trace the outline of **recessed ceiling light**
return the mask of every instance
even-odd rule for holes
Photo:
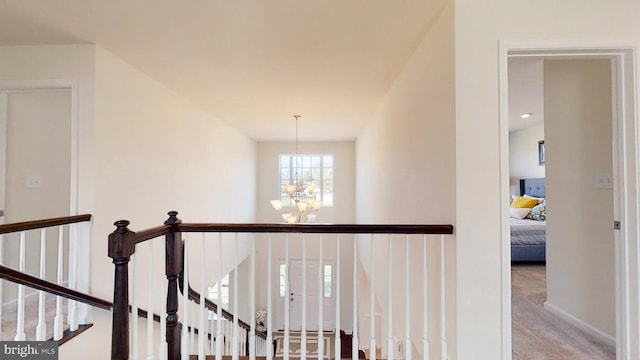
[[[521,118],[525,119],[528,118],[533,114],[531,113],[523,113],[521,116]]]

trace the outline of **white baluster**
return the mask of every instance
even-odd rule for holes
[[[290,303],[291,296],[290,292],[289,265],[289,235],[288,232],[285,236],[285,296],[286,298],[284,302],[285,309],[284,314],[285,319],[284,322],[284,359],[289,360],[290,344]]]
[[[217,282],[217,286],[216,303],[217,307],[216,322],[216,360],[222,360],[223,350],[224,336],[222,327],[223,323],[222,314],[222,303],[221,299],[222,279],[222,233],[218,233],[218,263],[216,276]]]
[[[131,348],[130,359],[138,359],[138,326],[137,322],[138,316],[138,299],[139,295],[137,289],[138,289],[136,255],[134,254],[129,258],[132,264],[131,279],[132,277],[131,286],[131,297],[132,307],[130,315],[131,341]]]
[[[25,290],[23,285],[18,285],[17,315],[16,326],[16,334],[14,340],[17,341],[25,341],[26,337],[24,328],[25,304]],[[19,265],[19,271],[24,273],[25,269],[25,264],[26,232],[20,232]]]
[[[388,298],[387,303],[388,326],[387,347],[387,360],[394,360],[394,350],[393,327],[393,278],[392,274],[393,272],[392,253],[392,248],[391,235],[388,235],[387,241],[388,269],[388,289],[387,294]]]
[[[4,234],[0,234],[0,264],[4,264]],[[0,319],[4,318],[3,317],[3,307],[1,304],[5,303],[4,302],[3,291],[3,283],[4,282],[0,281]],[[1,321],[0,322],[0,334],[2,334],[2,330]]]
[[[409,235],[406,235],[405,238],[405,360],[411,360],[412,356],[412,350],[410,334],[410,252]]]
[[[324,316],[323,314],[324,292],[324,275],[323,252],[323,238],[321,234],[319,241],[319,251],[318,288],[318,339],[317,352],[318,360],[322,360],[324,355],[323,332],[323,320]]]
[[[358,349],[359,349],[358,328],[358,245],[357,247],[358,236],[354,235],[353,242],[353,285],[353,316],[352,351],[352,360],[355,360],[359,358]]]
[[[252,235],[251,242],[251,251],[250,258],[251,262],[250,279],[250,287],[249,291],[250,301],[250,313],[249,352],[249,356],[250,360],[255,360],[256,355],[255,350],[256,343],[255,334],[256,315],[255,282],[255,234]],[[237,310],[233,311],[237,314]]]
[[[371,278],[370,282],[371,286],[370,297],[370,336],[369,355],[369,359],[376,360],[376,350],[375,327],[375,273],[375,267],[374,262],[375,254],[374,237],[372,233],[370,236],[370,270]]]
[[[209,329],[210,333],[209,346],[210,344],[209,350],[209,354],[211,355],[215,354],[215,341],[216,337],[215,328],[214,314],[212,310],[208,311],[210,317],[209,322]]]
[[[154,349],[153,335],[154,331],[153,327],[154,323],[153,315],[153,311],[154,281],[153,282],[154,277],[153,260],[154,256],[153,245],[153,240],[147,241],[148,245],[148,250],[149,254],[148,259],[148,269],[147,280],[149,288],[147,295],[147,357],[146,355],[147,360],[154,360]]]
[[[63,281],[63,268],[64,230],[63,226],[59,226],[58,229],[57,266],[57,271],[56,278],[58,285],[62,285]],[[53,340],[59,340],[62,338],[64,329],[64,320],[62,310],[62,304],[63,298],[60,296],[56,296],[56,313],[54,319],[54,331]]]
[[[445,268],[445,238],[442,234],[440,244],[441,249],[440,258],[440,291],[441,295],[440,304],[440,322],[441,352],[441,359],[446,360],[448,357],[448,353],[446,335],[446,286],[445,282],[446,278]]]
[[[204,281],[205,273],[205,233],[201,233],[201,237],[200,260],[200,295],[199,302],[200,300],[199,309],[199,329],[198,352],[198,360],[204,360],[205,352],[205,345],[207,338],[206,325],[205,321],[206,316],[205,301],[205,279]]]
[[[238,274],[239,246],[238,233],[235,233],[234,244],[234,282],[233,287],[234,291],[233,300],[233,313],[236,313],[233,317],[233,324],[232,347],[232,356],[233,360],[239,360],[238,337],[239,328],[238,325]]]
[[[167,292],[167,288],[168,284],[166,280],[166,264],[165,260],[160,262],[162,270],[160,274],[159,284],[161,284],[162,294],[160,301],[160,339],[159,348],[158,359],[167,359],[168,348],[168,344],[166,340],[166,310]],[[166,244],[167,243],[163,242],[162,248],[165,250],[160,253],[166,254]]]
[[[302,234],[302,294],[302,317],[301,350],[301,359],[304,360],[306,359],[307,349],[307,338],[306,334],[307,322],[307,291],[306,286],[307,280],[306,249],[306,238],[305,234]]]
[[[340,236],[338,233],[336,236],[336,269],[334,278],[335,280],[335,307],[334,305],[335,313],[335,338],[334,357],[337,359],[341,358],[341,339],[340,335],[341,325],[341,305],[340,290],[341,286],[340,277],[340,261],[341,257],[340,252]]]
[[[36,327],[36,341],[41,341],[45,340],[46,336],[45,308],[45,291],[38,291],[38,321]],[[42,228],[40,232],[41,233],[40,240],[40,268],[39,275],[41,279],[45,280],[46,274],[46,229]]]
[[[272,360],[273,356],[273,349],[271,345],[269,345],[273,343],[273,335],[272,330],[273,326],[272,321],[272,258],[272,236],[270,233],[268,236],[268,244],[267,267],[267,314],[266,323],[267,328],[266,351],[266,360]]]
[[[190,325],[189,338],[189,346],[187,350],[188,354],[190,354],[193,352],[193,348],[198,349],[198,339],[195,334],[196,326],[197,322],[198,324],[197,318],[196,307],[194,303],[190,302],[189,301],[188,306],[191,306],[193,311],[189,311],[190,317],[190,322],[189,320]]]
[[[70,289],[77,290],[77,274],[78,252],[78,236],[77,232],[78,228],[77,224],[70,224],[69,229],[69,242],[68,250],[69,254],[68,265],[68,286]],[[78,328],[78,309],[77,302],[73,300],[68,300],[68,306],[67,321],[70,331],[76,331]]]
[[[183,272],[184,276],[183,283],[183,299],[182,303],[183,311],[182,317],[183,319],[181,339],[181,356],[183,359],[187,359],[190,346],[189,341],[189,334],[188,330],[189,322],[189,316],[188,306],[189,302],[188,297],[189,268],[188,258],[189,248],[189,237],[187,232],[184,241]]]
[[[426,233],[423,237],[423,359],[428,360],[430,355],[429,354],[428,325],[428,269],[427,262],[428,264],[427,251],[427,237]]]

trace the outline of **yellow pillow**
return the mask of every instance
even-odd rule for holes
[[[539,202],[539,200],[534,198],[528,198],[524,197],[516,196],[512,202],[510,206],[512,208],[532,208],[536,206]]]

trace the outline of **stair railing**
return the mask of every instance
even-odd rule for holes
[[[297,356],[322,359],[344,354],[340,345],[341,315],[340,306],[335,309],[334,350],[325,348],[323,304],[319,306],[317,335],[307,335],[307,315],[306,284],[302,291],[302,323],[300,336],[292,337],[289,315],[289,301],[284,300],[284,337],[278,340],[276,349],[271,345],[275,340],[274,330],[277,326],[271,314],[276,310],[272,303],[272,257],[272,236],[283,236],[285,243],[285,262],[289,264],[289,238],[301,239],[303,279],[307,268],[307,238],[318,236],[320,264],[318,275],[322,270],[322,243],[335,244],[336,258],[340,259],[341,243],[353,241],[353,262],[338,261],[334,270],[336,283],[331,286],[340,305],[340,272],[348,273],[351,265],[353,277],[353,313],[351,341],[353,359],[359,358],[360,346],[366,344],[359,339],[365,332],[358,329],[359,317],[366,315],[359,308],[368,302],[363,300],[358,277],[358,264],[369,264],[370,293],[369,306],[374,310],[376,305],[376,269],[383,267],[374,251],[384,239],[390,250],[393,244],[404,253],[402,261],[393,260],[388,250],[388,273],[399,266],[403,269],[399,278],[406,281],[393,283],[390,275],[388,284],[403,288],[400,295],[394,295],[390,285],[386,313],[389,325],[404,317],[404,338],[399,345],[391,324],[389,328],[385,353],[387,359],[402,357],[410,360],[414,345],[411,339],[411,323],[419,321],[423,328],[421,351],[425,359],[435,350],[445,359],[447,351],[446,315],[447,314],[445,236],[453,233],[452,225],[350,225],[304,224],[211,224],[183,223],[177,217],[177,212],[172,211],[164,225],[137,232],[128,229],[129,221],[123,220],[115,222],[116,229],[109,237],[109,254],[115,265],[114,302],[112,345],[112,359],[135,359],[145,353],[137,348],[136,325],[132,326],[127,311],[129,302],[135,309],[137,296],[129,297],[129,288],[138,289],[140,283],[136,262],[148,258],[143,256],[132,262],[137,251],[143,250],[153,255],[152,249],[139,248],[141,243],[164,237],[165,256],[162,307],[167,310],[160,329],[158,358],[176,359],[187,358],[196,349],[199,359],[204,359],[206,354],[231,355],[235,359],[244,355],[254,360],[258,355],[271,360],[277,355],[287,359],[292,355],[292,340],[298,341]],[[239,252],[238,242],[239,234],[250,234],[250,287],[248,296],[251,321],[247,324],[204,298],[204,274],[201,269],[200,293],[193,289],[189,282],[189,273],[197,267],[191,264],[189,245],[198,239],[188,238],[191,233],[201,233],[200,266],[204,268],[204,247],[206,234],[218,234],[218,254],[223,254],[221,250],[222,234],[234,234],[233,311],[238,309],[239,288],[238,279]],[[266,334],[256,331],[255,308],[256,243],[267,244],[267,305]],[[416,297],[408,279],[415,267],[425,269],[421,272],[424,288],[417,292],[425,315],[417,317],[411,315],[411,302]],[[369,315],[369,357],[375,359],[377,346],[385,341],[376,338],[376,329],[381,320]],[[427,260],[439,256],[437,285],[428,282]],[[436,294],[440,315],[434,319],[427,317],[428,302]],[[394,315],[393,297],[403,297],[404,316]],[[358,243],[362,241],[372,249],[368,259],[361,253]],[[154,342],[147,339],[147,358],[154,356]],[[440,330],[438,334],[429,334],[430,322],[438,323]],[[286,273],[285,299],[289,299],[290,279]],[[225,333],[221,322],[229,318],[233,323]],[[222,273],[219,260],[217,276],[208,280],[219,280]],[[240,330],[247,330],[248,339],[239,337]],[[187,305],[198,303],[197,310],[188,310]],[[216,322],[204,322],[215,313]],[[309,342],[318,344],[316,349],[307,348]],[[149,283],[155,282],[156,276],[148,275]],[[420,256],[420,264],[414,264],[414,256]],[[435,340],[438,344],[435,348],[428,345]],[[322,283],[318,282],[318,291],[322,292]],[[133,274],[128,274],[131,261]],[[128,343],[132,332],[133,344]],[[395,241],[398,234],[403,241]],[[148,269],[153,270],[154,266],[147,264]],[[149,328],[147,336],[154,330]],[[428,295],[428,289],[435,293]],[[332,236],[332,241],[324,236]]]
[[[0,277],[6,278],[8,271],[33,277],[44,281],[48,279],[54,281],[57,286],[64,286],[72,290],[77,289],[77,253],[80,228],[90,226],[91,214],[68,216],[0,225],[0,259],[2,263],[0,270]],[[4,307],[11,306],[16,308],[16,324],[15,335],[11,340],[21,341],[28,340],[46,340],[47,326],[53,326],[53,340],[62,340],[65,324],[62,294],[56,297],[56,313],[52,324],[46,324],[46,288],[30,292],[27,285],[16,281],[17,287],[0,286],[0,318],[10,315],[2,313]],[[38,317],[34,337],[26,336],[30,329],[25,329],[25,309],[28,303],[37,294]],[[66,323],[72,332],[79,328],[77,300],[69,300]],[[32,257],[28,258],[27,253],[39,254],[38,258]],[[51,268],[56,269],[52,274]],[[52,251],[46,249],[57,249]]]

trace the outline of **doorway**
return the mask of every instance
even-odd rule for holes
[[[626,49],[615,50],[607,49],[586,49],[582,50],[550,49],[530,50],[520,49],[516,46],[502,46],[501,58],[501,141],[504,150],[500,153],[503,169],[508,169],[509,156],[508,150],[508,75],[507,71],[509,59],[515,57],[534,57],[560,60],[603,60],[611,62],[613,71],[613,121],[611,125],[612,130],[609,136],[612,142],[612,172],[610,177],[605,169],[602,173],[590,175],[588,183],[592,187],[597,186],[598,179],[612,186],[614,220],[626,222],[629,228],[622,227],[621,231],[614,231],[613,262],[614,283],[612,287],[615,297],[613,301],[615,309],[615,340],[617,359],[629,359],[630,332],[636,332],[630,326],[630,313],[637,311],[635,306],[629,307],[636,298],[629,293],[629,278],[637,279],[637,274],[630,273],[629,254],[629,243],[638,243],[635,237],[635,220],[629,218],[629,214],[637,214],[637,209],[623,205],[630,204],[636,193],[635,185],[636,175],[628,172],[635,169],[635,160],[638,156],[630,145],[636,142],[632,135],[636,127],[633,90],[633,52]],[[511,266],[509,228],[506,222],[503,226],[502,246],[503,298],[503,327],[511,329]],[[509,178],[506,171],[501,179],[504,199],[502,207],[505,220],[509,213],[506,199],[509,195]],[[511,353],[511,331],[505,331],[503,339],[505,358],[509,358]],[[549,141],[544,138],[548,159],[553,156],[553,151],[549,152]],[[613,224],[609,224],[609,231],[613,232]],[[583,266],[590,266],[587,261]]]
[[[285,326],[285,301],[289,301],[289,330],[294,331],[302,331],[303,327],[307,331],[318,331],[319,325],[320,301],[322,305],[322,331],[333,331],[335,326],[335,274],[334,270],[335,259],[324,259],[321,267],[318,259],[308,259],[303,262],[301,259],[290,259],[288,272],[284,262],[279,263],[279,280],[277,285],[279,289],[279,295],[277,303],[277,328],[282,331]],[[288,295],[283,291],[288,288]],[[288,280],[288,287],[285,284]]]
[[[510,132],[510,175],[512,179],[526,179],[532,177],[526,171],[531,169],[543,172],[534,175],[544,178],[546,186],[526,186],[526,195],[538,195],[532,191],[546,189],[539,193],[541,205],[532,209],[531,226],[543,225],[546,230],[546,264],[523,266],[523,262],[514,262],[512,270],[512,333],[514,358],[522,358],[534,347],[551,357],[615,359],[615,296],[613,206],[612,157],[612,59],[548,59],[516,57],[509,61],[510,112],[525,104],[519,103],[517,91],[524,85],[513,80],[526,78],[518,74],[518,70],[536,68],[536,79],[541,99],[534,100],[542,103],[531,112],[519,110],[530,117],[522,119],[519,114],[512,114],[509,124],[521,122],[522,128]],[[524,230],[510,219],[513,241],[524,239]],[[560,350],[543,344],[570,338]],[[539,144],[546,144],[547,157],[540,156]],[[534,180],[525,180],[526,185]]]

